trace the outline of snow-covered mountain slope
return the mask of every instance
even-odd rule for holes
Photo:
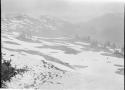
[[[54,17],[43,15],[38,18],[35,18],[28,15],[16,14],[18,15],[6,16],[2,17],[2,21],[1,19],[2,25],[1,24],[2,31],[6,31],[11,32],[11,31],[20,32],[22,34],[35,35],[40,36],[51,37],[68,36],[66,35],[72,36],[74,29],[74,25],[70,23],[67,21],[62,20]]]
[[[82,40],[82,38],[90,36],[91,39],[94,39],[98,41],[103,43],[106,42],[114,43],[118,46],[123,47],[124,43],[123,44],[124,38],[123,40],[124,34],[124,22],[123,15],[119,14],[110,13],[93,19],[86,22],[76,23],[72,23],[63,19],[62,19],[55,17],[47,15],[42,15],[39,17],[33,17],[29,15],[25,14],[5,15],[5,16],[3,15],[1,20],[2,24],[2,30],[11,32],[12,31],[21,32],[19,33],[30,35],[34,35],[48,37],[62,37],[66,36],[71,37],[75,37],[77,36],[81,38]]]
[[[12,77],[10,82],[4,82],[7,86],[7,88],[17,88],[22,89],[26,88],[30,89],[51,90],[123,90],[124,88],[124,78],[123,74],[124,70],[124,58],[116,57],[112,55],[112,51],[106,51],[102,49],[92,48],[89,43],[82,42],[78,41],[71,41],[71,38],[63,38],[65,37],[59,38],[46,38],[35,36],[33,36],[29,38],[21,36],[17,33],[8,32],[4,32],[3,34],[2,32],[2,48],[3,58],[7,60],[12,60],[11,64],[17,68],[22,68],[26,66],[28,67],[28,71],[22,74],[23,75],[17,74],[16,76]],[[122,72],[118,70],[122,68]]]

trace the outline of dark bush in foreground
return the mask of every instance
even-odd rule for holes
[[[17,70],[13,67],[12,67],[10,63],[12,61],[6,61],[4,60],[1,66],[1,74],[2,78],[1,76],[2,81],[10,80],[11,77],[17,73],[15,71]]]
[[[17,69],[14,67],[12,67],[11,62],[11,60],[7,61],[8,60],[3,60],[2,64],[1,65],[1,82],[2,88],[5,88],[6,87],[4,83],[4,82],[12,80],[11,79],[11,77],[15,76],[15,75],[26,71],[26,69]]]

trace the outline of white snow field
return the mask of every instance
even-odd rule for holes
[[[5,82],[6,85],[8,89],[28,89],[51,90],[124,90],[124,76],[123,74],[115,73],[117,72],[119,68],[124,68],[124,58],[122,58],[110,56],[102,55],[105,53],[110,54],[110,52],[101,51],[85,50],[83,50],[87,47],[85,45],[89,46],[91,44],[82,42],[77,42],[77,41],[73,43],[71,42],[67,42],[65,39],[61,38],[56,39],[52,41],[51,40],[47,40],[41,37],[41,38],[32,39],[31,41],[27,41],[19,39],[15,34],[15,33],[10,35],[10,34],[6,33],[2,34],[2,53],[3,53],[7,54],[2,57],[7,60],[11,59],[12,60],[11,64],[17,68],[22,68],[26,66],[28,67],[28,71],[21,74],[17,74],[16,76],[12,77],[10,81]],[[123,67],[118,67],[118,65],[120,65]]]

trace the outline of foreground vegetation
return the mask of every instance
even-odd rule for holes
[[[12,77],[13,77],[18,74],[23,73],[28,70],[27,69],[26,67],[22,69],[16,69],[16,67],[13,67],[11,64],[11,58],[10,60],[6,60],[2,58],[1,69],[1,86],[2,88],[6,88],[5,82],[8,81],[10,81]]]

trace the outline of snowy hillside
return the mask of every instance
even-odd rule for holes
[[[64,90],[124,90],[124,38],[124,5],[122,1],[118,0],[89,0],[90,2],[86,0],[1,0],[1,63],[1,86],[0,90]]]
[[[39,16],[41,17],[36,18],[23,14],[25,15],[19,14],[20,15],[16,14],[18,15],[3,16],[1,21],[2,23],[2,27],[1,25],[2,30],[11,32],[12,31],[21,32],[19,33],[25,34],[30,33],[30,35],[36,35],[37,33],[37,36],[54,37],[66,36],[70,34],[70,36],[72,36],[74,28],[74,25],[64,20],[59,19],[54,17],[43,15]]]
[[[123,90],[124,88],[124,74],[123,76],[124,70],[124,58],[122,57],[118,57],[112,54],[113,53],[112,49],[105,50],[101,48],[93,48],[90,43],[83,42],[74,40],[71,38],[62,37],[58,38],[48,38],[35,36],[29,37],[24,37],[26,36],[20,34],[20,32],[11,31],[11,32],[4,30],[2,33],[2,52],[3,60],[12,60],[11,64],[18,69],[22,68],[27,67],[27,71],[21,74],[18,74],[11,78],[11,80],[9,81],[4,82],[6,86],[6,88],[27,89],[58,90],[110,90]]]

